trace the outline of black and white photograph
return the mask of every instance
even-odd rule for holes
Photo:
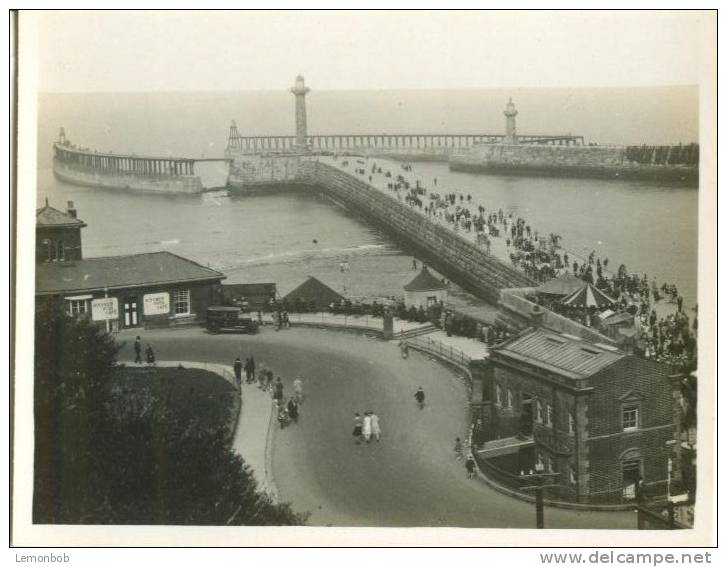
[[[12,378],[12,538],[19,545],[334,545],[434,545],[440,536],[449,545],[639,545],[649,537],[663,545],[711,545],[714,537],[716,435],[716,10],[584,11],[20,10],[17,16],[17,178],[15,200],[14,374]]]

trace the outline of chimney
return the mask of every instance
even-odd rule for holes
[[[67,214],[73,218],[77,218],[77,211],[74,206],[74,202],[72,201],[68,201],[67,204]]]
[[[540,327],[542,326],[545,314],[545,310],[541,306],[536,304],[532,308],[530,312],[531,324],[534,327]]]

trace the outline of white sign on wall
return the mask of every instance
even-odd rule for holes
[[[118,319],[119,318],[118,301],[114,296],[109,298],[105,298],[95,299],[91,301],[92,320],[97,321],[102,321]]]
[[[163,293],[146,294],[143,299],[144,303],[144,315],[160,315],[169,313],[170,309],[169,292],[161,292]]]

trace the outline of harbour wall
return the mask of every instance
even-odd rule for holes
[[[535,282],[522,273],[452,232],[448,228],[432,222],[403,204],[363,181],[328,164],[310,160],[301,160],[296,181],[304,184],[313,190],[321,191],[365,217],[408,247],[415,250],[422,259],[435,269],[468,291],[494,304],[500,300],[500,289],[535,286]]]
[[[53,167],[55,176],[60,180],[77,185],[115,189],[124,189],[144,192],[197,194],[204,191],[200,176],[174,176],[162,174],[149,174],[145,175],[127,172],[114,172],[90,168],[84,168],[67,164],[55,159]]]
[[[627,147],[535,145],[527,144],[482,144],[450,155],[449,163],[451,171],[463,171],[518,175],[595,178],[676,182],[697,186],[699,178],[699,168],[693,165],[683,165],[640,163],[630,159]]]
[[[231,193],[242,194],[268,193],[278,190],[289,190],[291,185],[299,176],[299,170],[301,162],[301,154],[280,155],[247,155],[235,157],[230,166],[227,187]]]

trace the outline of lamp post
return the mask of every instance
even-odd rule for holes
[[[544,488],[557,487],[558,485],[553,483],[545,484],[546,477],[554,479],[560,473],[544,473],[545,468],[542,461],[538,460],[534,466],[534,471],[530,470],[529,474],[520,474],[521,480],[533,482],[532,485],[522,487],[522,491],[535,491],[536,523],[536,529],[544,529]]]

